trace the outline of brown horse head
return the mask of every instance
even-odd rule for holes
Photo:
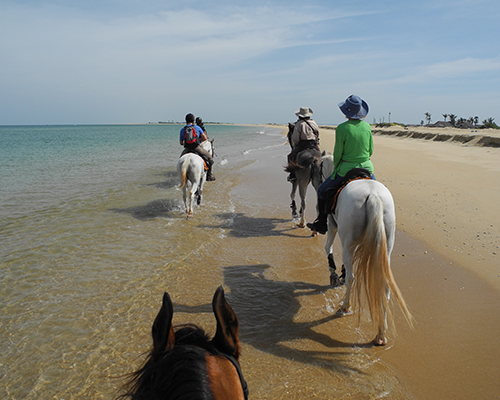
[[[172,325],[173,305],[168,293],[164,293],[162,305],[152,326],[153,348],[144,366],[132,375],[130,389],[123,397],[129,397],[133,399],[209,399],[218,400],[227,399],[242,400],[248,398],[248,389],[239,365],[240,347],[238,332],[239,324],[235,313],[226,301],[223,288],[219,287],[213,297],[212,305],[217,324],[216,335],[210,340],[202,329],[194,325],[184,325],[175,330]]]

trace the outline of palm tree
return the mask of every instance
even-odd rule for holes
[[[442,114],[444,118],[445,123],[446,122],[448,115],[449,114]]]
[[[428,112],[426,112],[425,115],[427,123],[427,125],[429,125],[431,121],[431,114]]]
[[[479,120],[478,116],[475,116],[474,119],[474,125],[477,126],[477,125],[479,121]]]
[[[456,120],[457,116],[453,114],[449,114],[449,117],[451,125],[454,126],[456,125]]]
[[[498,129],[498,126],[493,122],[495,118],[490,117],[490,118],[483,120],[483,127],[487,128],[491,128]]]

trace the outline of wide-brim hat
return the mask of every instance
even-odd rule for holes
[[[303,118],[312,116],[313,114],[313,112],[311,108],[307,107],[300,107],[300,109],[295,112],[295,115],[298,117],[303,117]]]
[[[366,102],[359,97],[355,95],[350,95],[345,101],[338,104],[339,107],[346,117],[353,119],[360,119],[365,118],[369,111],[369,108]]]

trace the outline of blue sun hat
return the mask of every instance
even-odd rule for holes
[[[363,119],[369,113],[369,108],[366,102],[359,97],[355,95],[350,95],[345,101],[338,104],[339,107],[346,117],[353,119]]]

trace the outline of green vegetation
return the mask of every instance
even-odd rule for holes
[[[397,123],[388,123],[382,122],[374,125],[379,128],[387,127],[389,127],[398,126],[403,127],[407,126],[405,124]]]
[[[441,114],[444,118],[444,123],[448,123],[452,127],[467,129],[485,129],[489,128],[496,129],[500,129],[500,127],[494,122],[494,118],[491,117],[487,119],[483,120],[482,125],[479,124],[479,117],[477,116],[466,119],[458,116],[454,114]],[[431,119],[431,114],[427,112],[424,114],[428,125],[430,125]],[[439,122],[436,123],[431,126],[438,126]],[[423,125],[423,121],[421,121],[421,125]],[[446,120],[449,119],[449,121]]]

